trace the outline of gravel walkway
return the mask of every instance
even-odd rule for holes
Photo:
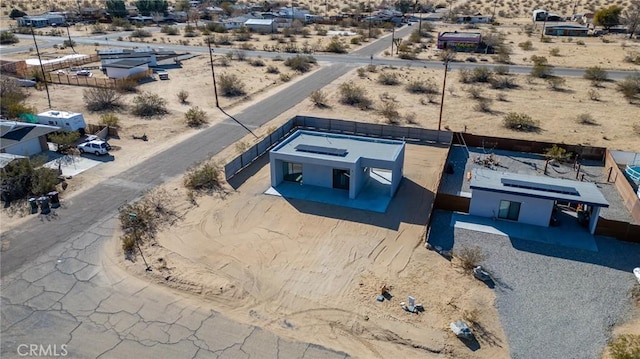
[[[631,308],[630,290],[635,282],[632,272],[633,268],[640,265],[640,245],[627,243],[601,237],[595,237],[600,252],[592,252],[509,238],[501,236],[450,227],[451,212],[434,211],[429,240],[431,245],[457,249],[467,246],[479,246],[487,257],[483,265],[491,272],[496,282],[497,308],[510,345],[512,358],[522,359],[557,358],[598,358],[609,338],[612,326],[626,319]]]

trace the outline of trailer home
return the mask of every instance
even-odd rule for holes
[[[82,134],[85,132],[86,124],[83,115],[79,113],[51,110],[38,114],[38,123],[46,125],[57,126],[66,132],[78,131]]]

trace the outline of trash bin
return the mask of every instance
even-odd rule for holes
[[[60,207],[59,194],[57,191],[54,191],[50,192],[46,195],[49,197],[51,205],[51,208],[58,208]]]
[[[43,196],[37,199],[40,205],[40,213],[44,215],[46,215],[50,213],[51,211],[49,201],[49,197]]]
[[[34,214],[38,212],[38,204],[35,197],[33,198],[29,198],[29,200],[28,200],[31,210],[31,214]]]

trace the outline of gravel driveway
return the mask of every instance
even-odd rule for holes
[[[467,246],[479,246],[487,257],[483,264],[494,277],[496,284],[497,300],[496,305],[510,345],[512,358],[522,359],[557,358],[598,358],[609,338],[612,326],[626,319],[631,308],[630,290],[635,282],[632,272],[633,268],[640,265],[640,245],[596,236],[598,252],[586,251],[450,227],[451,212],[434,211],[429,240],[431,245],[457,249]]]

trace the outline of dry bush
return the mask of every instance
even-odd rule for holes
[[[590,125],[598,125],[598,122],[594,119],[593,119],[592,115],[587,113],[584,113],[577,116],[577,121],[579,124]]]
[[[138,82],[134,79],[121,79],[123,80],[118,82],[116,87],[119,92],[122,93],[134,93],[138,91]]]
[[[241,96],[246,94],[246,91],[244,89],[244,83],[234,74],[221,74],[218,80],[217,85],[223,96],[230,97]]]
[[[567,81],[563,78],[555,76],[554,76],[547,78],[547,82],[551,90],[558,91],[562,90],[566,82]]]
[[[453,256],[457,258],[460,262],[461,267],[467,270],[471,270],[475,267],[481,262],[485,260],[486,256],[482,252],[481,248],[477,246],[472,246],[470,247],[464,247],[459,250],[454,251]]]
[[[121,96],[114,88],[103,88],[97,87],[95,88],[90,88],[83,91],[83,99],[88,110],[93,111],[112,111],[122,107]]]
[[[399,124],[400,115],[398,109],[398,104],[395,102],[382,102],[379,112],[387,121],[390,124]]]
[[[635,359],[640,358],[640,335],[634,334],[623,334],[618,336],[614,339],[610,341],[608,345],[609,353],[612,359]]]
[[[490,113],[492,112],[490,105],[491,105],[491,99],[485,98],[480,98],[474,107],[475,110],[479,112]]]
[[[266,72],[272,74],[279,74],[280,72],[280,71],[277,66],[272,65],[268,65],[266,69]]]
[[[594,86],[599,86],[600,83],[608,80],[608,75],[607,71],[598,66],[594,66],[586,69],[584,75],[582,76],[586,79],[591,81]]]
[[[498,92],[496,95],[496,100],[498,101],[505,102],[507,101],[506,94],[502,93],[503,92]]]
[[[356,70],[356,71],[358,75],[360,78],[364,78],[366,77],[365,68],[361,67]]]
[[[560,48],[556,47],[549,49],[549,51],[550,55],[556,57],[560,56]]]
[[[178,100],[179,100],[181,104],[188,104],[188,99],[189,95],[188,91],[184,90],[182,90],[177,93]]]
[[[115,128],[120,128],[120,123],[119,119],[115,114],[111,113],[107,113],[100,116],[100,124],[108,127]]]
[[[481,99],[483,98],[483,94],[484,90],[481,88],[477,86],[469,86],[467,89],[467,91],[469,95],[472,99],[477,99],[475,100]]]
[[[183,181],[185,187],[190,190],[199,193],[206,193],[210,194],[215,192],[219,192],[223,189],[221,177],[221,171],[218,165],[210,161],[208,162],[200,163],[188,169]]]
[[[622,93],[625,98],[631,103],[639,99],[640,95],[640,72],[637,72],[632,75],[628,76],[623,80],[618,82],[617,87],[618,91]]]
[[[340,87],[340,102],[346,105],[358,107],[362,109],[369,109],[372,105],[372,100],[367,97],[365,89],[355,84],[349,83],[343,83]]]
[[[134,97],[133,101],[132,114],[142,117],[149,117],[160,116],[164,115],[168,113],[166,106],[166,101],[157,94],[147,92],[141,94]]]
[[[517,88],[518,86],[515,82],[515,78],[514,78],[510,76],[495,76],[497,77],[492,77],[490,81],[490,84],[493,89],[510,89]]]
[[[207,123],[206,112],[197,106],[190,108],[185,114],[185,123],[190,127],[199,127]]]
[[[329,107],[327,103],[327,94],[320,90],[315,90],[310,94],[310,98],[316,107],[320,108],[324,108]]]
[[[427,80],[414,80],[409,82],[406,87],[406,90],[411,93],[418,94],[429,94],[438,93],[438,88],[432,78]]]
[[[497,65],[499,66],[495,66],[493,70],[498,75],[508,75],[510,71],[509,67],[505,65]]]
[[[506,114],[503,120],[503,123],[506,128],[518,131],[529,132],[536,132],[540,130],[539,123],[538,121],[534,120],[528,114],[511,112]]]
[[[533,50],[533,45],[531,41],[529,40],[527,40],[527,41],[519,43],[518,46],[519,47],[524,50],[526,51],[530,51]]]
[[[382,84],[383,85],[391,86],[398,85],[400,82],[397,74],[395,73],[388,72],[384,72],[379,75],[378,79],[378,83]]]
[[[289,67],[293,70],[303,73],[308,72],[311,68],[317,61],[313,56],[307,55],[297,55],[297,56],[289,58],[284,61],[285,66]]]
[[[288,73],[282,73],[281,75],[280,73],[279,79],[283,82],[288,82],[292,79],[292,75]]]
[[[597,90],[593,89],[591,89],[588,91],[588,95],[591,100],[595,101],[599,101],[600,99],[600,94]]]

